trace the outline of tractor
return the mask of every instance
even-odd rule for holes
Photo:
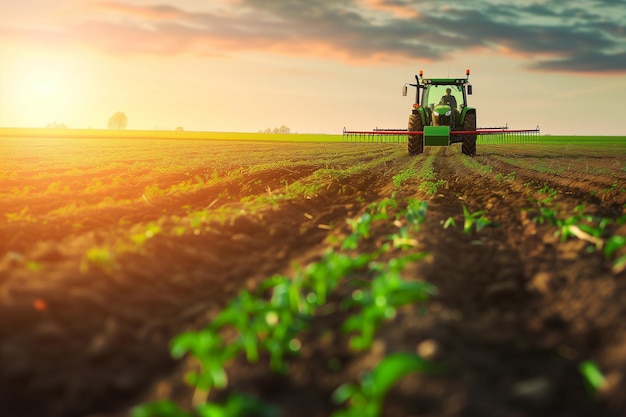
[[[424,146],[446,146],[456,143],[462,143],[462,153],[472,157],[476,155],[476,144],[478,135],[485,137],[489,136],[502,143],[527,143],[539,135],[539,126],[534,129],[512,130],[507,127],[477,129],[476,116],[476,109],[468,106],[467,96],[472,95],[472,87],[469,83],[470,70],[468,69],[464,78],[424,78],[422,69],[415,77],[416,84],[405,83],[402,90],[403,96],[407,96],[409,86],[416,88],[415,102],[408,123],[408,129],[375,129],[371,131],[348,131],[344,126],[343,133],[344,139],[349,142],[373,142],[386,143],[393,142],[400,143],[408,139],[408,155],[417,155],[424,152]]]
[[[468,106],[467,96],[472,94],[472,87],[469,83],[470,72],[468,68],[465,78],[423,78],[423,70],[420,71],[415,84],[404,84],[403,89],[403,96],[407,96],[408,86],[416,88],[415,102],[408,123],[408,155],[416,155],[424,152],[424,146],[445,146],[455,143],[462,143],[462,153],[471,156],[476,156],[476,109]]]

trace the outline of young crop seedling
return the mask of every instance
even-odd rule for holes
[[[613,257],[615,253],[625,247],[626,247],[626,236],[614,235],[609,238],[606,242],[604,249],[605,256],[609,259]],[[626,269],[626,253],[616,258],[613,264],[613,272],[618,273]]]
[[[402,278],[401,273],[407,263],[423,259],[427,255],[424,253],[417,253],[394,259],[385,264],[371,263],[370,270],[376,274],[375,278],[364,288],[360,288],[353,291],[352,296],[343,303],[343,308],[358,308],[359,312],[351,315],[342,326],[342,331],[353,334],[350,340],[351,347],[356,350],[369,349],[372,345],[376,329],[384,321],[395,317],[397,307],[426,301],[430,296],[436,292],[436,288],[430,284],[420,281],[407,281]]]
[[[556,210],[545,207],[541,207],[538,215],[533,218],[533,221],[540,224],[547,224],[557,228],[553,235],[561,237],[561,241],[565,241],[569,238],[577,238],[588,242],[594,245],[590,250],[603,250],[604,254],[607,259],[611,258],[626,245],[626,237],[619,235],[608,236],[607,227],[614,222],[610,219],[589,215],[584,213],[585,209],[584,205],[580,205],[575,208],[576,214],[569,216],[560,216]],[[618,273],[626,269],[626,253],[615,259],[613,265],[613,271]],[[614,221],[617,226],[626,223],[626,214]]]
[[[604,376],[596,363],[592,361],[583,361],[579,366],[579,370],[584,378],[587,387],[591,393],[595,395],[600,388],[607,382]]]
[[[418,226],[426,221],[426,214],[427,210],[428,202],[424,200],[409,199],[405,215],[407,220],[409,224],[413,225],[416,229],[420,227]]]
[[[386,357],[370,372],[363,375],[359,384],[345,384],[339,387],[333,394],[334,401],[339,404],[348,403],[348,408],[334,412],[331,417],[380,417],[382,412],[384,398],[390,389],[403,377],[413,372],[428,373],[438,372],[442,370],[441,366],[427,361],[417,355],[410,353],[396,353]]]
[[[452,217],[448,217],[444,223],[443,226],[444,229],[446,229],[449,227],[456,228],[456,222],[454,218]]]
[[[481,210],[473,213],[470,213],[466,206],[463,205],[464,220],[464,224],[463,231],[467,234],[471,234],[474,228],[478,233],[484,228],[493,224],[490,220],[483,216],[486,212],[485,210]]]
[[[504,181],[512,181],[514,180],[516,176],[516,172],[512,172],[504,176],[502,173],[498,173],[496,176],[496,180],[499,184],[500,183]]]
[[[437,192],[439,187],[445,184],[445,180],[438,180],[436,181],[426,181],[422,182],[418,188],[418,190],[422,191],[426,194],[430,196],[435,195]]]
[[[131,417],[279,417],[279,411],[271,405],[249,396],[241,394],[233,394],[226,400],[225,404],[205,403],[197,406],[195,412],[188,412],[180,408],[172,400],[164,400],[136,407],[132,410]]]
[[[398,188],[405,182],[409,179],[417,176],[417,173],[414,168],[409,168],[402,171],[398,174],[394,176],[393,177],[393,181],[394,187]]]

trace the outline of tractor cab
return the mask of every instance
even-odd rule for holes
[[[430,84],[424,89],[422,101],[423,106],[427,108],[433,126],[449,126],[453,127],[459,125],[460,112],[466,105],[466,98],[462,85],[452,84]]]

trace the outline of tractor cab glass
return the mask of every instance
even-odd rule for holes
[[[426,90],[423,97],[423,105],[431,110],[434,110],[436,106],[443,105],[447,105],[452,110],[460,111],[465,105],[461,86],[455,85],[429,85]]]
[[[430,84],[424,92],[423,103],[429,110],[431,117],[431,124],[434,126],[449,126],[454,129],[461,122],[461,111],[465,105],[463,90],[461,85],[449,84],[437,85]]]

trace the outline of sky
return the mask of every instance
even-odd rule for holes
[[[253,132],[286,125],[296,133],[341,133],[343,129],[406,128],[414,96],[402,97],[402,86],[423,69],[425,77],[462,77],[468,67],[473,91],[468,104],[477,108],[478,127],[540,128],[543,135],[626,135],[626,0],[549,1],[545,0],[474,0],[470,2],[430,0],[123,0],[101,1],[77,0],[6,0],[2,6],[0,25],[0,127],[43,127],[54,122],[73,128],[106,128],[109,117],[120,110],[128,116],[128,129],[173,129],[179,126],[186,130]]]

